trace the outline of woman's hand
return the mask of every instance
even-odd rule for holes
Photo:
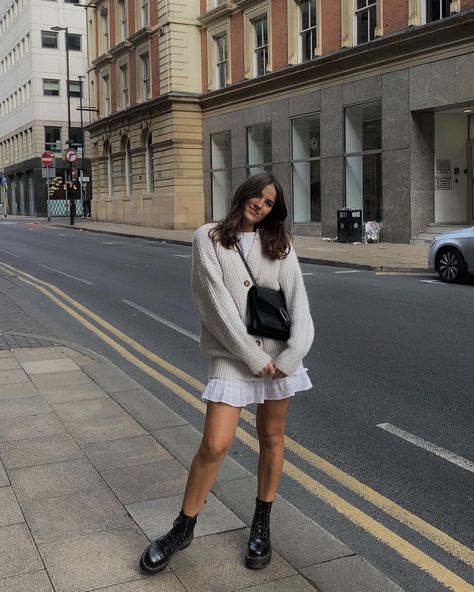
[[[275,366],[274,367],[274,372],[272,376],[272,379],[280,379],[285,378],[288,376],[280,370]]]
[[[262,370],[258,375],[262,377],[265,376],[273,376],[275,373],[275,368],[272,362],[269,362]]]

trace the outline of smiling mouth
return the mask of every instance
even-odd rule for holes
[[[249,209],[253,215],[254,214],[256,216],[260,216],[260,212],[258,212],[251,207],[249,205]]]

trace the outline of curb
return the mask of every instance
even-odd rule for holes
[[[298,256],[299,263],[338,267],[343,267],[368,271],[388,271],[396,273],[429,273],[429,268],[416,268],[392,267],[381,265],[373,265],[353,263],[332,260],[319,258],[314,258],[303,256]],[[192,246],[192,242],[174,239],[155,237],[151,237],[130,233],[95,229],[55,224],[49,225],[58,228],[67,228],[75,230],[107,235],[118,236],[154,242],[182,245],[183,246]]]

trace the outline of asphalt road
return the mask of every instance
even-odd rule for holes
[[[435,592],[448,590],[432,576],[445,568],[462,579],[457,590],[474,583],[473,571],[462,558],[473,543],[474,506],[473,419],[474,285],[443,285],[430,276],[387,275],[302,264],[317,332],[315,343],[306,360],[315,389],[292,400],[287,434],[305,449],[335,466],[330,470],[310,456],[289,451],[288,459],[316,482],[364,513],[360,524],[351,512],[345,516],[317,494],[317,487],[303,487],[288,474],[282,479],[281,494],[409,592]],[[205,383],[208,365],[194,337],[199,331],[190,295],[190,247],[50,227],[23,220],[14,222],[0,221],[0,261],[57,287],[152,352]],[[16,302],[54,335],[95,350],[111,359],[195,426],[202,428],[202,415],[123,357],[34,288],[10,276]],[[437,563],[433,566],[421,556],[425,571],[397,552],[405,540]],[[250,470],[255,471],[255,455],[237,441],[231,454]],[[388,530],[385,542],[379,541],[371,521]],[[378,494],[395,503],[389,512],[386,504],[374,503]]]

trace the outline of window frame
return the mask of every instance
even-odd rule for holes
[[[319,12],[320,0],[302,0],[297,3],[298,7],[298,63],[302,63],[310,61],[316,58],[320,52],[319,49],[319,28],[320,16]],[[302,19],[303,18],[302,11],[302,4],[309,4],[309,12],[311,15],[311,4],[314,3],[315,23],[314,27],[309,27],[303,30]],[[311,31],[314,31],[315,41],[313,48],[312,46],[313,54],[310,58],[304,59],[303,56],[303,34],[309,32],[311,37]]]
[[[228,38],[227,31],[226,31],[218,35],[213,38],[215,45],[215,85],[217,89],[225,88],[228,84]],[[224,56],[220,59],[220,55],[221,48],[219,44],[220,40],[225,40],[225,47],[223,52]]]
[[[267,23],[267,65],[265,73],[272,72],[272,50],[271,9],[269,0],[264,0],[248,9],[244,10],[244,78],[249,79],[258,77],[255,71],[254,54],[256,34],[254,23],[264,17],[266,17]]]
[[[249,130],[252,128],[263,127],[268,126],[270,133],[270,153],[271,159],[273,155],[272,134],[272,125],[271,121],[265,121],[267,122],[256,123],[246,126],[246,164],[247,176],[249,177],[254,174],[265,171],[268,172],[272,172],[272,168],[273,164],[272,160],[269,162],[249,163],[250,156],[249,136]],[[253,168],[254,169],[263,169],[263,171],[255,171],[251,172]],[[263,148],[265,151],[265,144]]]
[[[258,77],[263,76],[269,72],[268,68],[269,62],[269,46],[268,23],[268,14],[264,14],[252,20],[252,24],[254,31],[253,56],[253,69],[254,77]],[[260,56],[263,56],[263,70],[261,73],[259,69]],[[259,34],[261,34],[262,39],[262,43],[259,45]],[[260,30],[259,24],[265,25]]]
[[[227,213],[232,197],[232,138],[231,129],[226,130],[222,130],[209,135],[210,151],[210,170],[211,206],[211,215],[213,220],[223,217]],[[217,136],[224,136],[228,137],[229,165],[228,167],[215,167],[213,161],[213,139]],[[223,216],[215,214],[217,209],[216,204],[215,188],[214,181],[215,175],[224,173],[226,181],[226,193],[224,196],[224,201],[222,210]]]
[[[45,30],[41,30],[41,46],[42,48],[51,49],[58,49],[58,32]],[[55,41],[55,45],[45,45],[44,42],[46,36],[49,36],[52,40],[54,37]]]
[[[66,36],[66,46],[68,50],[69,51],[82,51],[82,34],[68,32]],[[70,44],[72,39],[78,40],[79,42],[78,47]]]
[[[42,80],[43,86],[43,96],[47,96],[58,97],[60,96],[60,80],[58,79],[43,78]],[[45,84],[48,84],[46,83],[53,84],[51,83],[56,83],[57,89],[57,93],[54,89],[50,92],[45,89]]]
[[[354,35],[355,45],[361,45],[374,40],[377,36],[377,0],[362,0],[367,4],[361,8],[357,8],[357,4],[358,0],[354,0]],[[359,15],[362,15],[366,12],[368,16],[367,27],[367,35],[368,39],[365,41],[359,40],[359,35],[361,31],[361,27],[359,23]],[[372,10],[375,11],[375,21],[373,24],[371,21]],[[372,25],[373,27],[373,34],[372,31]]]

